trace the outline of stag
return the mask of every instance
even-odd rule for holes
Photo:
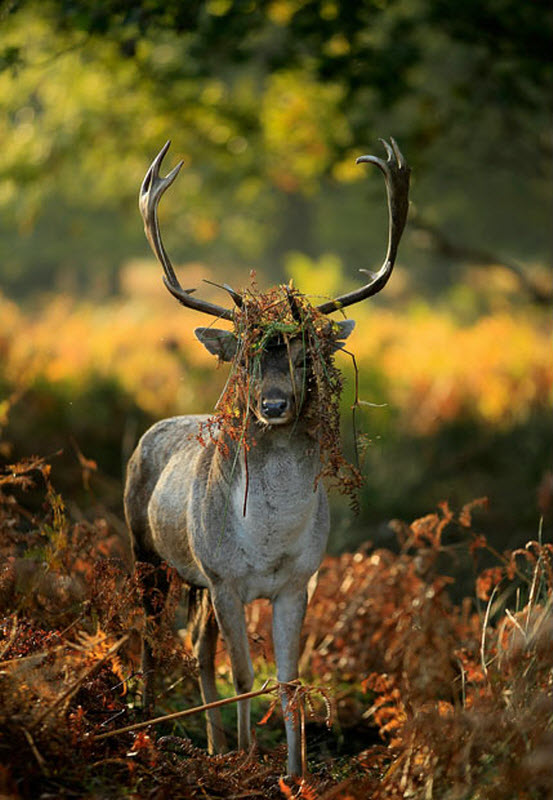
[[[218,447],[217,436],[204,443],[197,436],[208,417],[200,415],[178,416],[158,422],[142,436],[128,464],[124,503],[136,561],[157,566],[164,562],[174,567],[198,600],[190,623],[194,653],[198,661],[201,693],[205,704],[217,700],[214,661],[219,631],[223,636],[231,663],[235,693],[249,693],[254,680],[243,606],[257,598],[269,598],[273,611],[273,638],[278,682],[289,683],[297,679],[301,629],[307,604],[308,584],[320,566],[329,533],[329,515],[325,487],[317,478],[321,468],[319,454],[306,421],[309,392],[300,392],[309,368],[299,336],[285,343],[277,336],[264,347],[249,402],[253,412],[246,435],[256,437],[246,459],[237,442],[230,442],[231,458]],[[410,170],[394,140],[383,142],[388,158],[365,155],[356,162],[375,164],[382,172],[386,183],[389,223],[388,246],[384,262],[376,273],[361,269],[369,278],[364,286],[317,306],[319,313],[328,315],[376,294],[385,286],[391,274],[407,215]],[[157,216],[158,201],[178,175],[182,162],[163,178],[159,169],[169,146],[167,142],[150,166],[140,190],[139,204],[148,240],[163,269],[163,280],[168,290],[183,306],[232,322],[245,297],[224,284],[235,305],[234,310],[194,297],[192,289],[182,289],[163,244]],[[239,360],[241,347],[235,332],[200,326],[194,334],[210,353],[232,364],[232,369],[247,369]],[[282,700],[287,741],[289,774],[301,773],[300,743],[297,722],[283,691]],[[149,617],[160,612],[152,596],[164,596],[168,590],[166,572],[154,569],[145,578],[144,605]],[[222,752],[227,746],[218,707],[206,713],[209,752]],[[144,640],[142,662],[145,706],[150,709],[154,699],[154,658],[150,644]],[[238,702],[238,748],[247,749],[250,744],[250,716],[249,699]],[[334,324],[333,350],[340,349],[355,324],[349,319]],[[238,417],[243,417],[246,409],[238,407]]]

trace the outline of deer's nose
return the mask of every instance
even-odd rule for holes
[[[277,418],[283,416],[288,407],[288,401],[285,399],[268,399],[262,399],[261,410],[264,416],[268,418]]]

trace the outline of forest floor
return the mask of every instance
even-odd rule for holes
[[[369,798],[536,800],[553,797],[552,609],[553,547],[540,536],[511,552],[497,552],[478,531],[477,521],[486,504],[480,499],[454,513],[445,502],[437,511],[410,524],[394,522],[398,545],[394,551],[365,545],[356,552],[325,558],[304,627],[301,662],[302,684],[287,690],[303,734],[305,774],[301,779],[284,778],[286,755],[271,646],[269,604],[259,600],[248,609],[249,631],[257,678],[254,689],[266,688],[253,702],[254,745],[250,751],[208,756],[201,713],[169,719],[170,714],[201,705],[189,642],[177,623],[182,586],[171,570],[170,599],[155,625],[142,614],[140,571],[130,571],[128,547],[112,517],[86,521],[73,506],[70,514],[52,484],[48,462],[36,457],[10,466],[0,474],[0,797],[5,798],[275,798],[365,800]],[[164,658],[155,715],[165,720],[124,731],[140,722],[140,640],[146,626],[153,645]],[[474,593],[464,598],[451,592],[456,569],[474,572]],[[230,698],[230,673],[223,648],[216,664],[220,688]],[[235,704],[224,707],[224,722],[231,739],[234,727]]]

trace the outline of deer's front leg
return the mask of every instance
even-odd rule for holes
[[[234,687],[237,694],[247,693],[251,690],[254,677],[249,648],[243,604],[234,589],[227,584],[221,583],[211,589],[211,597],[220,630],[224,638],[231,661]],[[250,745],[250,700],[243,700],[238,703],[238,748],[243,749],[248,749]]]
[[[298,677],[298,668],[300,637],[307,601],[307,593],[305,588],[301,590],[281,592],[273,603],[273,638],[277,667],[277,676],[279,681],[287,682],[294,680]],[[294,719],[294,715],[286,710],[288,699],[283,693],[282,702],[288,749],[288,773],[292,775],[300,775],[302,770],[301,759],[301,747],[299,726]]]

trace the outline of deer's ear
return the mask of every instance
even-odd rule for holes
[[[200,327],[195,329],[194,333],[197,338],[206,348],[211,354],[215,355],[222,361],[232,361],[237,351],[237,340],[233,333],[224,330]]]
[[[335,329],[335,336],[334,351],[339,350],[344,348],[346,339],[350,336],[355,326],[355,320],[340,320],[335,322],[334,321]]]

